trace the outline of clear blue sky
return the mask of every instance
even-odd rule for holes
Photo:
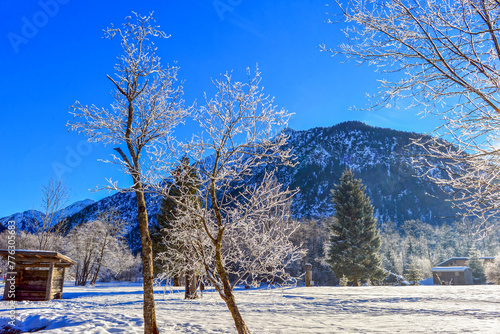
[[[111,147],[87,146],[84,137],[68,131],[66,123],[70,117],[68,107],[77,100],[83,103],[106,107],[112,100],[112,86],[105,74],[112,75],[114,63],[120,50],[118,40],[110,41],[102,38],[102,30],[112,23],[119,24],[133,11],[144,14],[153,11],[156,20],[171,38],[156,43],[163,62],[180,65],[179,77],[184,81],[185,99],[187,103],[202,99],[203,92],[211,90],[211,79],[231,70],[242,79],[247,66],[253,69],[258,62],[266,92],[273,96],[277,105],[295,113],[288,126],[300,130],[320,126],[330,126],[346,120],[359,120],[371,125],[426,133],[433,129],[433,120],[415,117],[416,110],[385,110],[374,112],[349,111],[349,107],[369,105],[364,94],[377,92],[377,74],[369,67],[358,67],[353,63],[341,63],[341,59],[319,51],[319,44],[334,47],[344,40],[339,25],[327,24],[327,1],[288,0],[284,1],[242,0],[145,0],[141,1],[121,0],[52,0],[30,1],[1,1],[0,40],[0,110],[2,117],[0,132],[2,148],[0,168],[0,217],[40,206],[41,186],[57,176],[54,166],[64,169],[63,178],[71,190],[71,202],[89,198],[96,200],[106,196],[106,192],[93,193],[88,190],[104,183],[107,176],[124,183],[129,181],[112,166],[101,163],[97,159],[106,159],[112,151]]]

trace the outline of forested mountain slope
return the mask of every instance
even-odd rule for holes
[[[361,178],[374,205],[376,217],[380,222],[393,221],[399,224],[406,220],[417,219],[433,224],[439,224],[444,220],[440,217],[453,217],[456,213],[439,189],[433,184],[415,176],[416,172],[407,154],[419,154],[417,148],[408,146],[411,137],[417,134],[368,126],[364,123],[352,121],[339,124],[331,127],[317,128],[303,131],[285,130],[290,137],[288,143],[293,149],[298,165],[294,167],[276,167],[276,176],[283,186],[300,189],[294,200],[292,209],[295,218],[318,218],[332,215],[334,211],[330,199],[330,191],[339,180],[343,170],[348,167],[353,170],[356,178]],[[98,212],[114,207],[120,211],[122,217],[127,223],[129,233],[128,238],[133,248],[139,247],[140,241],[137,225],[137,206],[134,193],[117,193],[94,203],[87,202],[82,209],[68,217],[66,224],[68,230],[77,225],[96,218]],[[159,196],[147,194],[146,198],[151,225],[155,223],[161,200]],[[244,181],[248,186],[261,181],[265,169],[275,169],[275,166],[269,165],[255,171],[254,176]],[[18,214],[0,220],[5,226],[8,219],[18,219]],[[24,224],[19,224],[19,228],[25,228]]]

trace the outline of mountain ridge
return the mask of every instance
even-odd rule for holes
[[[407,154],[420,154],[419,147],[409,146],[412,137],[421,135],[411,132],[400,131],[388,128],[374,127],[358,121],[348,121],[329,127],[320,127],[304,130],[283,129],[290,136],[286,147],[291,148],[298,164],[295,168],[270,164],[256,168],[253,176],[243,181],[250,186],[258,184],[267,170],[274,169],[278,180],[285,187],[301,189],[292,203],[292,213],[296,219],[309,218],[316,219],[333,215],[334,211],[330,198],[330,190],[334,189],[344,169],[349,168],[363,181],[375,210],[375,214],[380,223],[391,221],[401,224],[406,220],[416,219],[435,224],[441,223],[439,217],[453,216],[458,213],[445,199],[436,185],[414,176],[416,170]],[[68,230],[82,223],[95,219],[98,213],[112,207],[117,208],[127,223],[128,239],[133,249],[141,248],[136,215],[137,206],[134,193],[114,193],[96,202],[90,203],[68,217],[65,226]],[[156,224],[156,215],[159,211],[161,200],[159,195],[145,194],[150,224]]]
[[[22,212],[18,212],[6,217],[0,218],[0,232],[4,231],[1,227],[6,227],[9,221],[15,221],[16,230],[22,230],[30,232],[34,232],[34,223],[35,219],[39,222],[43,221],[45,214],[38,210],[31,209],[33,210],[27,210]],[[84,199],[73,203],[54,213],[53,222],[66,218],[80,211],[86,207],[96,202],[91,199]],[[49,225],[51,226],[54,224],[52,223]]]

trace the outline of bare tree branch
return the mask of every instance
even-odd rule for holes
[[[418,0],[414,1],[394,0],[383,2],[376,0],[348,0],[344,4],[336,3],[348,27],[343,31],[349,41],[334,51],[322,46],[323,51],[343,54],[349,59],[376,66],[376,70],[385,76],[380,80],[381,88],[371,107],[376,109],[396,106],[400,99],[409,108],[417,108],[422,115],[436,115],[443,122],[431,135],[415,139],[414,144],[422,148],[426,154],[415,158],[413,162],[420,170],[420,174],[434,182],[452,197],[454,204],[463,210],[464,216],[477,216],[484,222],[478,231],[483,233],[497,225],[500,206],[499,179],[500,109],[500,48],[498,40],[500,29],[500,6],[498,1],[486,0],[463,0],[443,2],[438,0]]]
[[[148,216],[144,194],[149,189],[159,188],[170,167],[169,162],[172,149],[172,131],[190,113],[190,108],[184,108],[182,86],[176,84],[178,67],[163,67],[160,62],[160,58],[156,53],[157,49],[150,38],[155,37],[164,38],[168,37],[154,20],[151,14],[144,16],[134,13],[133,17],[128,17],[120,28],[111,27],[103,31],[109,40],[118,35],[123,51],[116,64],[114,77],[108,76],[116,89],[115,100],[110,109],[100,109],[94,106],[84,106],[77,101],[71,106],[70,111],[76,120],[68,123],[72,130],[85,134],[89,141],[115,145],[126,145],[128,151],[126,155],[119,146],[114,149],[120,156],[113,156],[113,162],[119,165],[124,173],[130,175],[133,182],[132,187],[120,188],[117,183],[110,182],[106,189],[117,190],[123,192],[134,192],[137,198],[139,227],[141,236],[144,286],[144,333],[159,333],[156,322],[153,283],[153,269],[152,244],[149,232]]]
[[[195,260],[189,263],[193,272],[203,271],[209,281],[213,284],[233,316],[238,333],[250,333],[239,311],[232,291],[236,284],[259,284],[263,281],[284,284],[294,281],[285,268],[303,255],[289,238],[299,224],[290,219],[291,198],[297,192],[284,188],[275,180],[273,168],[263,171],[267,166],[294,165],[290,151],[283,149],[287,138],[282,130],[286,125],[290,114],[275,107],[272,100],[259,88],[260,78],[258,70],[253,78],[248,71],[248,83],[233,82],[229,73],[213,83],[218,91],[214,98],[205,100],[205,104],[198,112],[195,117],[204,132],[182,146],[195,162],[194,166],[198,181],[191,191],[178,187],[181,192],[178,211],[173,228],[166,231],[165,244],[175,245],[170,250],[160,256],[174,271],[187,270],[184,259],[186,252]],[[245,178],[253,176],[256,180],[255,184],[245,184]],[[175,180],[186,179],[182,173],[171,177]],[[263,174],[255,175],[260,169]],[[183,247],[174,247],[182,243]]]

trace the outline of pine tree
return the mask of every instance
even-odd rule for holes
[[[412,260],[406,272],[406,280],[412,283],[410,284],[413,285],[418,285],[418,283],[422,278],[421,272],[417,265],[415,264],[414,260]]]
[[[376,224],[376,220],[373,216],[373,207],[365,192],[365,188],[360,179],[354,179],[352,171],[346,169],[341,177],[340,182],[332,192],[335,211],[334,218],[329,227],[332,234],[326,260],[338,278],[344,275],[352,282],[354,286],[358,286],[360,281],[370,279],[374,281],[380,281],[386,276],[381,266],[381,259],[379,253],[381,243]]]
[[[154,259],[155,259],[154,268],[155,275],[157,275],[164,270],[164,265],[160,260],[156,260],[158,254],[164,252],[174,245],[168,245],[167,247],[168,240],[165,240],[165,235],[169,233],[165,233],[165,229],[171,229],[173,220],[175,219],[175,213],[177,209],[176,201],[170,197],[176,198],[181,195],[178,189],[174,184],[169,188],[169,194],[171,197],[164,196],[161,201],[160,211],[157,215],[157,221],[152,227],[151,237],[153,245]],[[179,275],[175,275],[173,285],[175,286],[180,286]]]
[[[396,268],[395,261],[396,263],[394,251],[391,247],[390,249],[387,249],[385,253],[385,256],[387,260],[387,264],[385,268],[386,269],[390,272],[396,272]]]
[[[483,265],[480,259],[479,258],[477,249],[474,247],[470,250],[469,255],[470,257],[468,261],[467,260],[467,264],[471,269],[472,270],[473,282],[475,284],[484,284],[486,281],[486,277]]]
[[[192,299],[196,298],[197,279],[194,268],[196,264],[192,262],[192,257],[190,244],[190,240],[171,239],[173,229],[179,228],[175,221],[185,210],[185,205],[190,205],[199,206],[199,200],[197,197],[197,190],[199,187],[197,174],[194,168],[190,166],[188,157],[184,157],[172,174],[173,182],[168,189],[168,196],[165,196],[162,200],[160,212],[157,216],[157,224],[154,228],[152,238],[156,255],[162,253],[162,259],[171,258],[166,262],[161,260],[156,263],[156,269],[173,275],[174,279],[174,286],[180,286],[180,279],[181,275],[185,275],[185,299]],[[183,257],[172,257],[169,252],[182,253]],[[197,227],[196,221],[192,225],[192,227]]]
[[[198,207],[200,206],[200,199],[198,198],[199,182],[199,178],[195,168],[190,165],[189,158],[184,157],[179,165],[174,172],[174,179],[181,194],[179,204],[179,211],[186,211],[180,204],[187,206]],[[196,264],[193,260],[193,250],[191,244],[192,240],[186,240],[186,242],[182,245],[185,256],[185,299],[194,299],[198,297],[197,293],[198,279],[195,268]],[[190,225],[191,228],[200,229],[201,225],[197,221],[193,221]]]

